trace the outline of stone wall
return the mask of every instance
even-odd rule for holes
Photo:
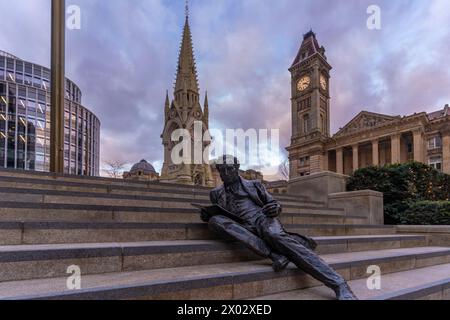
[[[291,179],[288,184],[288,195],[296,195],[309,198],[310,200],[324,202],[328,208],[338,208],[345,209],[346,216],[358,216],[366,218],[368,224],[376,225],[380,225],[384,224],[384,218],[383,195],[382,193],[369,190],[365,190],[353,192],[346,192],[346,184],[348,176],[331,172],[322,172],[308,176]]]

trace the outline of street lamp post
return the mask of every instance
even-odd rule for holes
[[[65,0],[52,0],[51,17],[51,107],[50,126],[51,130],[50,137],[50,172],[60,174],[64,173],[64,115],[65,93]]]

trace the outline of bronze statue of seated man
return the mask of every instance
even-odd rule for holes
[[[333,290],[339,300],[353,300],[357,299],[343,277],[339,274],[317,255],[314,251],[316,244],[313,239],[286,231],[277,217],[281,214],[282,210],[281,204],[269,194],[262,183],[258,181],[247,181],[239,176],[240,165],[236,157],[223,156],[223,162],[219,161],[216,165],[224,185],[213,190],[210,195],[211,201],[214,205],[220,206],[239,218],[238,220],[222,215],[210,216],[206,211],[202,209],[202,220],[208,223],[211,230],[223,237],[231,238],[244,244],[259,256],[272,259],[274,271],[281,271],[292,261],[298,268],[320,281]]]

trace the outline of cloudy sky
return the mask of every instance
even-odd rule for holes
[[[302,35],[312,28],[316,33],[319,41],[327,50],[328,59],[333,67],[331,84],[332,92],[331,116],[334,133],[362,110],[397,115],[436,110],[450,102],[450,0],[394,0],[190,0],[190,18],[202,96],[208,89],[212,128],[257,128],[280,129],[282,148],[289,144],[291,129],[289,68],[301,43]],[[78,5],[81,9],[81,30],[67,31],[66,75],[79,85],[83,93],[83,104],[92,110],[101,120],[101,144],[102,160],[119,160],[132,163],[144,158],[154,163],[158,171],[162,164],[163,150],[160,137],[163,127],[163,110],[166,90],[172,91],[184,17],[184,0],[66,0],[67,5]],[[23,59],[48,66],[50,62],[50,0],[0,0],[2,16],[0,23],[0,49],[11,53]],[[373,3],[381,8],[382,30],[368,30],[366,23],[368,16],[366,9]]]

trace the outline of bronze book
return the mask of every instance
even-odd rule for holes
[[[243,222],[241,218],[222,207],[218,205],[206,206],[200,204],[192,203],[191,204],[192,206],[198,209],[206,211],[210,218],[219,215],[224,216],[235,221],[239,223]]]

